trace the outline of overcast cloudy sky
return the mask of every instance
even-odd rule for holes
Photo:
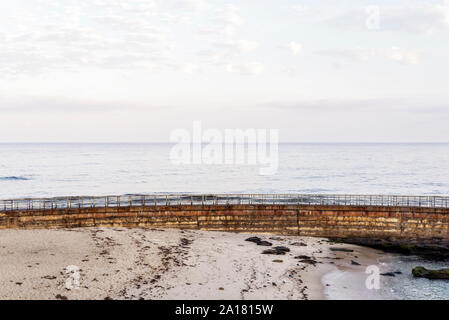
[[[277,0],[241,0],[232,2],[217,0],[1,0],[0,8],[0,142],[167,141],[173,128],[191,128],[193,120],[201,120],[205,128],[278,128],[281,141],[369,141],[373,142],[424,141],[449,141],[449,1]]]

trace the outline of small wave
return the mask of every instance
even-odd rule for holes
[[[31,179],[21,176],[8,176],[6,177],[0,177],[0,181],[26,181]]]
[[[335,191],[335,190],[319,188],[310,188],[308,189],[304,189],[300,190],[300,192],[305,193],[313,193],[311,194],[318,193],[322,193],[331,192]]]

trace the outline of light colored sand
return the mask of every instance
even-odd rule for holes
[[[324,299],[321,277],[334,268],[335,261],[349,262],[351,255],[341,260],[334,260],[335,255],[329,249],[329,245],[325,239],[290,236],[259,236],[275,245],[284,245],[292,250],[285,255],[262,255],[262,251],[266,248],[244,240],[250,235],[218,232],[138,229],[110,229],[97,228],[93,229],[51,230],[0,230],[0,299],[54,299],[58,298],[79,299],[290,299]],[[80,288],[70,290],[66,289],[66,269],[68,265],[78,266],[80,270]],[[319,262],[315,265],[298,262],[297,255],[309,255]],[[303,241],[307,246],[291,245]]]

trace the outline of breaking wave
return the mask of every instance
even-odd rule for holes
[[[21,176],[8,176],[6,177],[0,177],[0,181],[26,181],[31,179]]]

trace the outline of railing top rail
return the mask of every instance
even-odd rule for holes
[[[299,193],[221,193],[159,193],[155,194],[136,194],[114,195],[91,196],[87,195],[73,196],[40,197],[33,198],[33,197],[16,198],[4,199],[0,199],[0,201],[37,201],[41,200],[44,201],[55,200],[78,199],[99,199],[110,198],[142,197],[186,197],[195,196],[193,197],[209,196],[232,197],[260,197],[260,198],[269,196],[290,198],[295,197],[320,197],[324,198],[339,197],[351,197],[368,198],[372,197],[391,198],[400,198],[411,199],[422,198],[449,199],[449,195],[414,195],[392,194],[321,194]]]

